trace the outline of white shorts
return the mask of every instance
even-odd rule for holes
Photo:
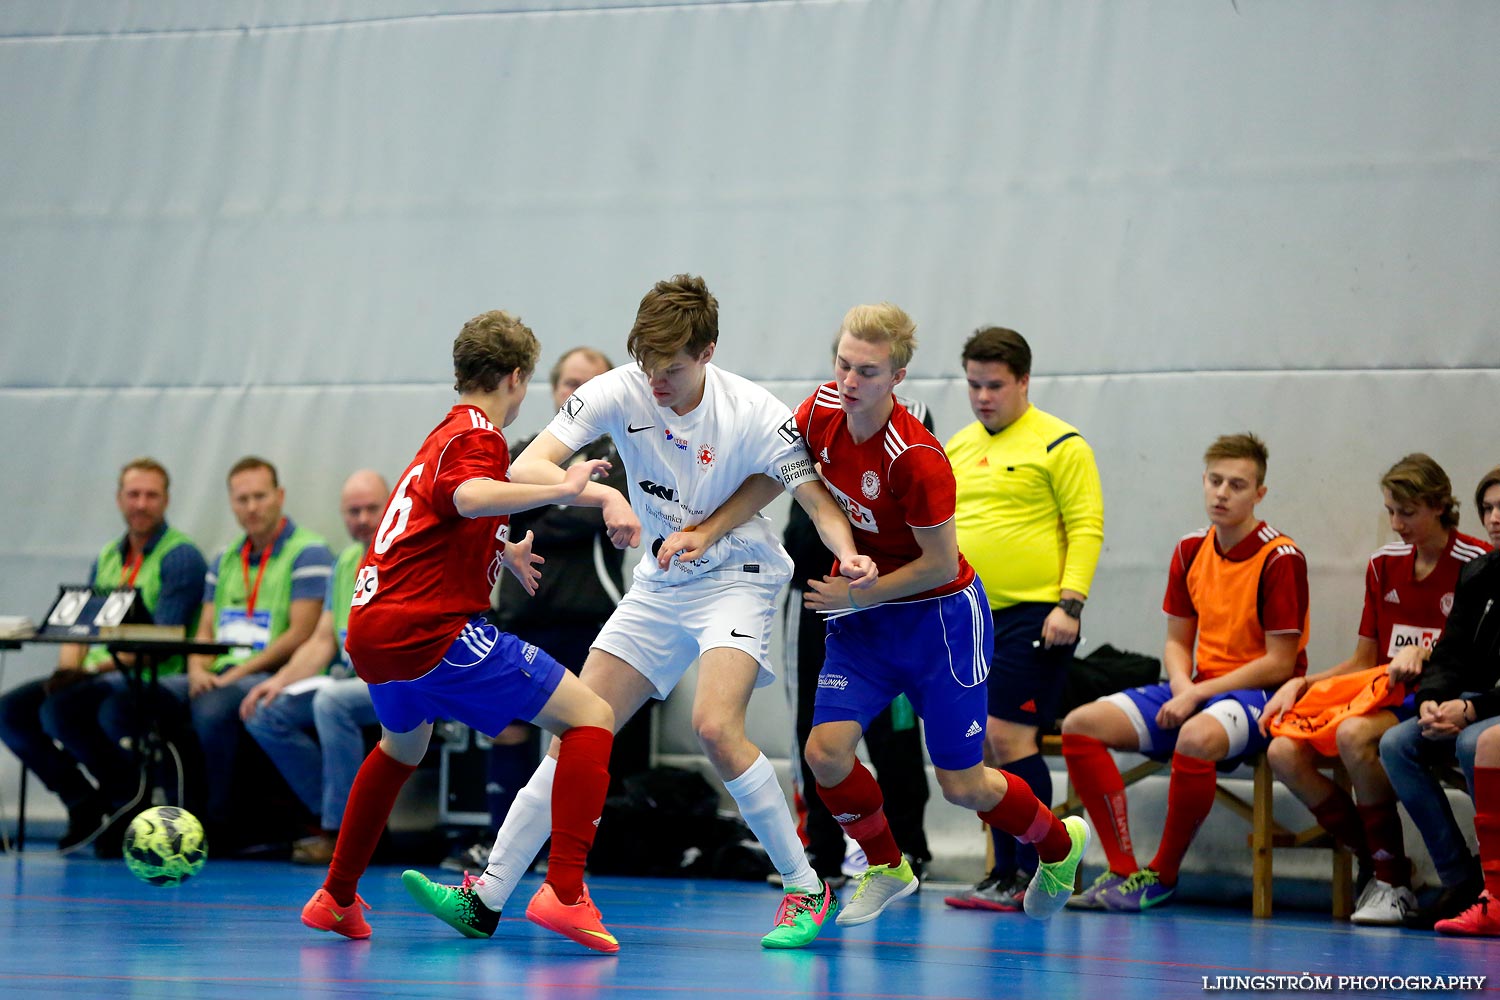
[[[637,586],[627,592],[591,646],[620,658],[644,676],[656,688],[656,698],[665,699],[692,664],[705,651],[721,647],[741,649],[760,665],[755,687],[770,685],[775,678],[769,659],[770,638],[780,586],[705,578],[665,588],[649,589]]]

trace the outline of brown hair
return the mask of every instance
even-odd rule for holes
[[[596,364],[602,366],[607,371],[612,369],[614,365],[606,355],[597,349],[585,346],[579,346],[566,351],[555,363],[550,370],[549,379],[551,387],[555,390],[560,382],[562,369],[566,361],[574,355],[581,354]]]
[[[889,345],[892,370],[898,371],[907,367],[917,346],[915,335],[916,324],[904,310],[889,301],[877,304],[853,306],[844,316],[838,337],[846,333],[858,340],[870,343]],[[835,352],[838,338],[835,338]]]
[[[1203,455],[1205,465],[1221,460],[1230,459],[1248,459],[1255,463],[1257,471],[1257,486],[1262,485],[1265,480],[1268,458],[1267,446],[1251,432],[1221,436],[1213,442]]]
[[[270,473],[273,488],[279,488],[279,478],[275,466],[268,461],[257,456],[250,455],[239,459],[231,468],[226,477],[226,485],[235,476],[242,472],[260,468],[264,468]]]
[[[1460,523],[1460,503],[1453,495],[1449,477],[1436,461],[1424,453],[1413,453],[1405,456],[1392,466],[1380,480],[1380,484],[1398,504],[1421,504],[1440,510],[1439,522],[1444,528],[1453,529]]]
[[[718,303],[700,276],[681,274],[657,283],[642,297],[634,324],[627,338],[627,350],[644,371],[650,372],[666,367],[675,356],[684,350],[695,359],[718,340]]]
[[[1483,517],[1483,503],[1484,494],[1492,487],[1500,484],[1500,465],[1489,471],[1480,481],[1475,493],[1475,503],[1481,517]]]
[[[474,317],[465,324],[453,344],[454,388],[460,393],[478,392],[485,393],[494,391],[503,379],[519,368],[525,380],[529,380],[534,370],[540,350],[539,342],[533,333],[519,318],[500,310],[493,310]]]
[[[120,468],[117,484],[117,491],[123,488],[123,481],[126,473],[133,470],[152,472],[160,475],[163,480],[163,491],[170,493],[170,477],[165,467],[158,461],[151,457],[143,456],[131,460]]]
[[[961,358],[963,363],[974,361],[985,363],[996,362],[1005,364],[1017,379],[1028,376],[1031,372],[1032,354],[1028,343],[1022,335],[1013,330],[997,326],[986,326],[975,331],[964,345]]]

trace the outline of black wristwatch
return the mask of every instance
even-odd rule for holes
[[[1057,601],[1057,606],[1061,609],[1068,615],[1076,620],[1081,620],[1081,616],[1083,612],[1085,603],[1082,599],[1074,598],[1064,598]]]

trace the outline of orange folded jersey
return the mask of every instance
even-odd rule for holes
[[[1329,757],[1337,756],[1335,731],[1343,720],[1401,704],[1408,691],[1404,684],[1391,682],[1385,664],[1364,670],[1314,681],[1293,707],[1268,727],[1272,735],[1310,741],[1318,752]]]

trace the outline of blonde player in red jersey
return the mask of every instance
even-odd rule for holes
[[[926,745],[945,799],[977,812],[985,823],[1037,847],[1040,863],[1025,896],[1025,911],[1038,920],[1051,916],[1067,901],[1090,831],[1078,816],[1061,822],[1020,777],[983,765],[987,696],[985,684],[993,642],[991,618],[982,585],[956,545],[954,475],[939,441],[893,397],[915,348],[915,325],[905,312],[891,303],[857,306],[845,315],[834,347],[836,380],[823,385],[796,410],[795,420],[821,478],[852,524],[857,552],[874,560],[880,576],[868,589],[852,590],[836,562],[822,580],[809,580],[806,606],[829,615],[826,648],[806,755],[824,802],[848,835],[863,847],[870,864],[836,923],[846,927],[874,920],[889,904],[917,890],[917,879],[891,833],[879,786],[854,753],[866,726],[897,694],[906,694],[923,721]],[[774,485],[752,480],[694,532],[670,537],[658,558],[692,560],[727,528],[749,517],[775,495]]]
[[[555,486],[526,485],[507,481],[509,455],[501,429],[516,418],[540,349],[531,330],[510,314],[494,310],[468,321],[453,344],[453,360],[459,401],[428,436],[388,502],[381,525],[357,575],[346,646],[352,666],[368,684],[383,736],[355,777],[326,880],[302,909],[303,924],[356,939],[371,935],[356,889],[400,789],[427,751],[434,719],[454,719],[492,737],[515,719],[527,719],[562,735],[558,772],[567,776],[572,795],[556,801],[552,817],[552,851],[547,880],[528,906],[527,917],[596,951],[619,951],[581,879],[606,791],[614,717],[608,705],[545,652],[493,627],[484,617],[497,576],[506,567],[533,593],[543,558],[531,552],[531,537],[510,541],[508,514],[547,504],[582,502],[606,506],[625,501],[617,492],[589,481],[609,463],[598,460],[575,464]],[[490,937],[499,916],[467,904],[473,897],[433,885],[417,872],[407,872],[402,880],[422,905],[469,937]]]

